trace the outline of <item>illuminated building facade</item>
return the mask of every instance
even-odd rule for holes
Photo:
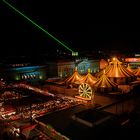
[[[21,66],[17,65],[19,66],[14,65],[13,67],[9,67],[1,69],[1,72],[0,77],[6,80],[7,81],[24,81],[33,82],[42,81],[46,79],[46,67],[44,66]]]
[[[140,67],[140,56],[139,58],[135,57],[133,58],[125,58],[125,62],[128,63],[131,68],[135,69],[139,67]]]
[[[75,67],[77,67],[78,73],[83,74],[87,74],[88,72],[89,67],[92,74],[93,73],[99,72],[100,67],[99,64],[99,60],[94,60],[82,59],[78,59],[80,60],[72,61],[65,61],[61,62],[63,61],[57,63],[58,72],[58,76],[61,77],[67,77],[71,75],[72,75],[73,71],[74,71]]]
[[[48,62],[44,65],[40,66],[36,65],[32,66],[28,63],[29,64],[21,64],[23,63],[17,64],[12,64],[0,69],[0,78],[2,78],[6,80],[7,81],[23,81],[34,82],[43,81],[47,79],[47,78],[58,77],[64,78],[70,76],[73,72],[76,66],[78,71],[81,74],[87,74],[88,72],[89,67],[90,69],[91,74],[93,74],[97,72],[99,72],[100,67],[99,60],[92,60],[84,59],[80,59],[75,61],[71,61],[65,60],[67,61],[52,62]]]

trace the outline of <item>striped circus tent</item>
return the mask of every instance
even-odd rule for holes
[[[72,75],[66,79],[65,80],[64,82],[66,86],[76,86],[76,85],[81,83],[81,79],[84,77],[78,73],[77,68],[78,67],[76,67]]]
[[[104,92],[108,92],[112,91],[117,90],[117,84],[113,82],[106,76],[105,71],[104,72],[102,75],[97,81],[94,85],[94,87],[96,90],[97,91]]]
[[[90,85],[91,86],[92,86],[96,83],[97,79],[97,78],[93,76],[90,72],[90,69],[88,69],[88,72],[86,76],[85,76],[81,79],[81,83],[86,83]]]
[[[126,68],[123,66],[122,62],[120,62],[117,58],[113,58],[113,59],[106,68],[105,71],[106,76],[112,81],[118,84],[126,84],[135,80],[135,75]],[[101,74],[98,74],[98,78],[99,77],[103,74],[103,70],[102,72],[99,73]]]
[[[135,75],[124,67],[122,63],[123,62],[120,62],[117,58],[113,58],[113,61],[111,61],[109,67],[110,65],[110,69],[106,74],[108,78],[118,84],[126,84],[132,81],[134,81],[135,77]]]
[[[139,67],[134,71],[134,75],[139,78],[140,76],[140,67]]]
[[[96,77],[100,77],[104,74],[103,73],[107,74],[112,68],[111,66],[114,64],[118,64],[116,63],[121,64],[121,63],[118,59],[112,58],[114,59],[110,62],[109,63],[103,70],[96,74]]]
[[[128,65],[126,69],[132,73],[134,73],[134,69],[131,68],[129,64]]]
[[[103,74],[105,71],[105,74],[109,72],[111,68],[110,66],[111,64],[109,62],[109,65],[107,67],[100,71],[101,72],[96,73],[95,77],[100,78]]]

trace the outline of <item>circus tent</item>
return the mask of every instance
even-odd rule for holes
[[[105,67],[104,69],[96,73],[95,76],[96,78],[100,78],[102,76],[103,72],[103,70],[107,69]]]
[[[113,82],[106,76],[105,71],[104,72],[102,75],[97,81],[94,85],[95,89],[98,91],[103,92],[107,92],[115,90],[117,90],[117,84]]]
[[[122,65],[122,61],[121,63],[117,58],[113,58],[113,59],[106,68],[105,71],[105,73],[110,80],[118,84],[127,84],[129,82],[133,81],[135,79],[135,75]],[[99,73],[97,75],[99,78],[103,73],[103,71]]]
[[[64,81],[64,82],[66,86],[71,86],[69,85],[74,86],[81,83],[82,82],[80,82],[83,77],[83,76],[78,73],[77,68],[78,67],[76,67],[73,74]]]
[[[140,67],[138,67],[134,72],[134,73],[136,77],[140,77]]]
[[[105,74],[109,72],[107,71],[109,71],[111,67],[110,68],[110,63],[109,65],[99,72],[94,75],[98,78],[100,78],[103,74],[103,73],[105,69]]]
[[[88,72],[86,76],[85,76],[81,79],[81,83],[86,83],[90,85],[91,86],[92,86],[96,83],[97,79],[97,78],[93,76],[90,72],[90,69],[88,69]]]
[[[132,73],[134,73],[134,69],[131,68],[129,64],[128,63],[127,70],[128,70]]]
[[[97,73],[96,74],[95,76],[98,78],[100,78],[103,74],[104,72],[105,74],[108,73],[111,69],[111,63],[112,65],[111,61],[105,68],[104,66],[104,69]]]

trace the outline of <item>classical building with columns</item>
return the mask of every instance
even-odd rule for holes
[[[99,72],[100,66],[99,60],[80,59],[75,60],[77,61],[63,60],[61,60],[50,62],[49,61],[43,65],[32,65],[28,64],[26,65],[21,63],[19,64],[14,64],[7,66],[9,67],[4,67],[0,69],[0,78],[2,78],[9,81],[29,81],[33,82],[44,81],[49,78],[59,77],[60,78],[64,78],[69,76],[72,75],[72,74],[76,66],[78,71],[81,75],[87,74],[88,72],[89,67],[92,75],[93,74],[97,72]]]
[[[85,59],[78,59],[75,61],[58,61],[57,65],[58,71],[58,77],[66,77],[70,76],[73,72],[76,66],[77,68],[77,69],[79,73],[85,75],[83,74],[87,74],[89,67],[91,71],[91,73],[95,74],[93,73],[99,72],[100,67],[99,60],[88,60],[87,58]]]

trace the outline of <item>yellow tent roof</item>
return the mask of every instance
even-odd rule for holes
[[[122,62],[118,60],[118,59],[114,57],[111,62],[108,63],[113,64],[122,64]]]
[[[134,77],[135,75],[122,65],[122,61],[121,63],[117,58],[113,58],[113,59],[106,68],[105,71],[105,75],[106,73],[107,77],[117,78],[130,77]],[[103,71],[102,71],[96,75],[98,76],[99,78],[103,73]]]
[[[104,71],[105,71],[105,74],[109,72],[111,68],[110,65],[112,64],[109,64],[106,68],[97,73],[96,72],[96,77],[101,77],[102,76]]]
[[[108,77],[114,77],[118,78],[121,77],[119,78],[124,77],[134,77],[134,74],[127,70],[123,65],[117,64],[114,64],[110,65],[110,70],[107,72],[106,73]]]
[[[91,75],[90,70],[88,70],[88,72],[86,76],[81,79],[81,80],[82,83],[86,83],[92,86],[95,82],[96,83],[97,80],[96,77],[92,76],[92,73]]]
[[[135,77],[136,76],[140,76],[140,67],[138,67],[134,72]]]
[[[94,87],[95,87],[102,88],[100,87],[105,88],[110,88],[117,87],[117,84],[113,82],[107,77],[105,73],[103,73],[103,74],[97,81],[94,85]]]
[[[134,71],[130,66],[128,63],[127,70],[129,71],[133,73],[134,73]]]
[[[78,73],[77,68],[75,68],[74,73],[64,81],[66,85],[67,84],[80,83],[80,82],[83,77]]]

